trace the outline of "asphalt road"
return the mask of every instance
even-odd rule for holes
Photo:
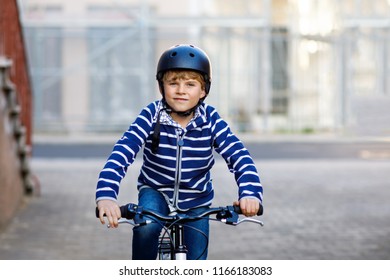
[[[270,142],[251,142],[245,143],[253,158],[260,159],[339,159],[374,158],[390,158],[390,142],[382,141],[360,141],[352,142],[336,141],[312,142],[280,141],[272,141]],[[106,143],[39,143],[34,145],[33,150],[33,158],[107,158],[113,147],[114,143],[110,144]]]

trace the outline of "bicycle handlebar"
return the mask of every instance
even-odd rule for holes
[[[238,215],[242,214],[241,210],[239,206],[234,206],[218,207],[210,208],[199,214],[194,216],[189,215],[185,214],[177,214],[169,216],[164,215],[143,207],[132,203],[121,206],[120,205],[121,217],[130,220],[136,218],[136,216],[141,217],[144,215],[148,215],[158,219],[161,221],[170,222],[174,222],[180,220],[194,220],[198,219],[215,214],[218,220],[223,220],[229,224],[237,224],[238,220]],[[259,216],[263,214],[263,207],[261,204],[259,210],[257,214]],[[99,217],[99,211],[96,206],[96,217]]]

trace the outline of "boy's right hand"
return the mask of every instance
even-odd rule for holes
[[[116,202],[111,200],[101,200],[97,202],[97,207],[99,211],[99,218],[102,224],[105,224],[104,215],[105,214],[111,228],[117,228],[118,226],[118,220],[121,216],[120,208]]]

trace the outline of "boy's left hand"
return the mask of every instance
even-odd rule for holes
[[[260,206],[259,202],[257,199],[251,198],[243,198],[239,201],[235,201],[233,204],[233,205],[240,206],[243,216],[244,215],[248,217],[253,216],[255,216],[259,210]]]

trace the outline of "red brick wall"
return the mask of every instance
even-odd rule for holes
[[[7,64],[5,58],[12,62],[11,67],[6,69],[3,67],[0,74],[0,214],[0,229],[7,225],[17,211],[21,204],[25,193],[25,189],[21,172],[21,163],[19,155],[19,146],[15,134],[14,123],[21,123],[26,129],[26,133],[23,139],[31,146],[32,115],[31,111],[32,99],[27,63],[26,54],[16,0],[0,0],[0,58],[3,62],[3,66]],[[21,109],[20,115],[11,113],[10,101],[14,104],[18,103]],[[7,88],[7,84],[13,86],[12,95],[14,98],[10,100],[11,93]]]
[[[19,104],[22,106],[21,121],[27,130],[26,139],[27,144],[31,146],[32,140],[31,136],[32,134],[32,95],[29,77],[27,54],[24,43],[23,32],[20,21],[18,8],[16,0],[0,0],[0,54],[12,60],[13,65],[10,74],[12,82],[16,85]]]

